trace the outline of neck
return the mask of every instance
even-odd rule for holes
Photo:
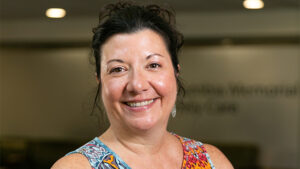
[[[166,143],[165,140],[169,140],[167,139],[171,135],[167,132],[166,128],[161,129],[152,129],[144,131],[135,131],[117,128],[110,126],[108,130],[101,136],[102,141],[106,142],[115,146],[120,146],[136,154],[142,155],[151,154],[155,154],[159,152]]]

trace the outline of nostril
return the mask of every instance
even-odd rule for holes
[[[136,72],[138,71],[132,73],[128,80],[127,89],[130,92],[135,93],[139,93],[143,91],[147,91],[149,87],[149,83],[145,76],[140,72]]]

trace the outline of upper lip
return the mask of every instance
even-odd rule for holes
[[[145,101],[154,100],[158,98],[157,96],[156,98],[142,99],[134,99],[130,100],[132,99],[128,100],[122,102],[127,103],[130,102],[128,103],[133,102],[141,102]]]

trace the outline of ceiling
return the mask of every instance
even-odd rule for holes
[[[116,0],[87,0],[85,1],[81,0],[0,0],[0,19],[10,20],[17,19],[39,18],[44,17],[45,10],[51,7],[59,7],[67,9],[67,17],[78,17],[97,16],[101,7],[105,4],[118,1]],[[243,0],[162,0],[153,0],[149,1],[143,0],[139,0],[139,2],[145,2],[150,3],[152,2],[160,4],[168,4],[178,12],[194,11],[201,12],[215,12],[243,10],[246,11],[242,5]],[[274,10],[281,9],[286,10],[293,9],[299,9],[300,0],[264,0],[265,6],[264,10]]]

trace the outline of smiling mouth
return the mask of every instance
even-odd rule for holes
[[[131,107],[139,107],[146,106],[154,102],[155,99],[152,99],[150,100],[138,102],[125,102],[125,104]]]

